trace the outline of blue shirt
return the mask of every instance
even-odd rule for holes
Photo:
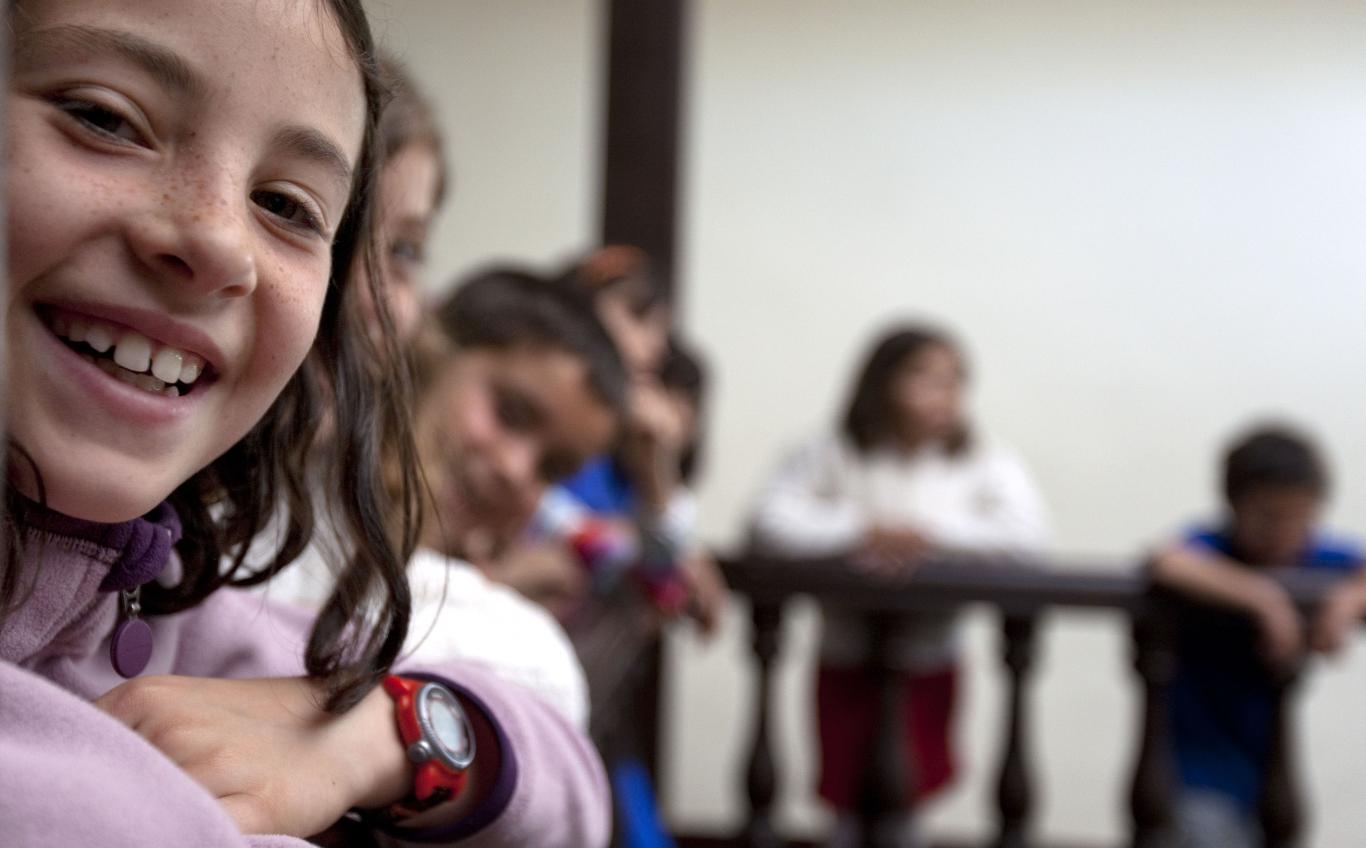
[[[610,516],[629,516],[634,514],[636,506],[636,496],[629,478],[610,455],[602,455],[587,461],[576,474],[561,483],[561,488],[568,492],[592,512],[596,514]]]
[[[1171,690],[1171,717],[1178,772],[1184,786],[1214,791],[1228,796],[1249,812],[1256,808],[1262,772],[1270,741],[1274,691],[1273,682],[1258,653],[1256,628],[1245,615],[1202,607],[1181,618],[1178,646],[1178,666]],[[1362,563],[1362,551],[1357,545],[1317,535],[1299,560],[1298,567],[1351,573]],[[1186,543],[1237,559],[1227,532],[1204,527],[1187,534]]]

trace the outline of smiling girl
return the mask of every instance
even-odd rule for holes
[[[289,844],[333,826],[349,809],[401,837],[448,843],[474,837],[482,845],[594,845],[606,839],[605,791],[600,766],[585,739],[547,708],[472,667],[446,663],[428,673],[385,677],[407,630],[409,597],[401,566],[416,526],[410,461],[396,503],[383,494],[379,444],[412,457],[402,393],[378,391],[376,363],[398,360],[375,349],[350,279],[380,286],[369,223],[372,142],[380,98],[365,15],[353,0],[51,0],[13,4],[7,135],[8,266],[6,431],[11,443],[6,509],[7,555],[0,584],[0,815],[8,845]],[[313,623],[230,588],[254,576],[242,560],[248,543],[280,501],[289,504],[288,530],[272,568],[290,562],[311,536],[314,519],[305,484],[316,472],[335,483],[330,504],[354,553],[335,592]],[[329,450],[314,449],[325,400],[337,425]],[[408,747],[435,753],[419,766],[405,757]]]

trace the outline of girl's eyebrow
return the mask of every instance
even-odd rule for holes
[[[25,33],[17,38],[17,59],[23,63],[33,52],[50,51],[68,55],[72,51],[88,54],[115,53],[140,67],[164,86],[190,98],[199,98],[203,92],[203,86],[198,75],[188,62],[173,50],[129,32],[84,25],[62,25]]]
[[[302,158],[313,161],[325,168],[343,187],[351,185],[352,167],[349,159],[336,144],[321,132],[311,127],[296,125],[291,125],[278,130],[275,135],[275,143]]]

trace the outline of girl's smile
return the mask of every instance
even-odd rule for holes
[[[155,313],[143,313],[102,305],[84,305],[76,309],[38,306],[39,314],[53,334],[81,358],[124,383],[166,398],[179,398],[212,382],[222,357],[213,341],[194,328],[165,318]]]

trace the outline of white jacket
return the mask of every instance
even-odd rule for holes
[[[826,436],[795,452],[783,462],[761,491],[751,522],[752,540],[759,551],[788,556],[825,556],[853,550],[872,527],[902,527],[920,532],[944,552],[1030,554],[1039,552],[1048,542],[1046,511],[1041,497],[1020,460],[1010,450],[979,440],[965,452],[954,455],[935,444],[910,454],[883,447],[862,455],[844,438]],[[895,653],[906,668],[926,670],[952,662],[957,650],[951,616],[920,616],[897,630]],[[822,651],[824,662],[843,666],[865,661],[869,650],[867,630],[855,617],[827,612]]]

